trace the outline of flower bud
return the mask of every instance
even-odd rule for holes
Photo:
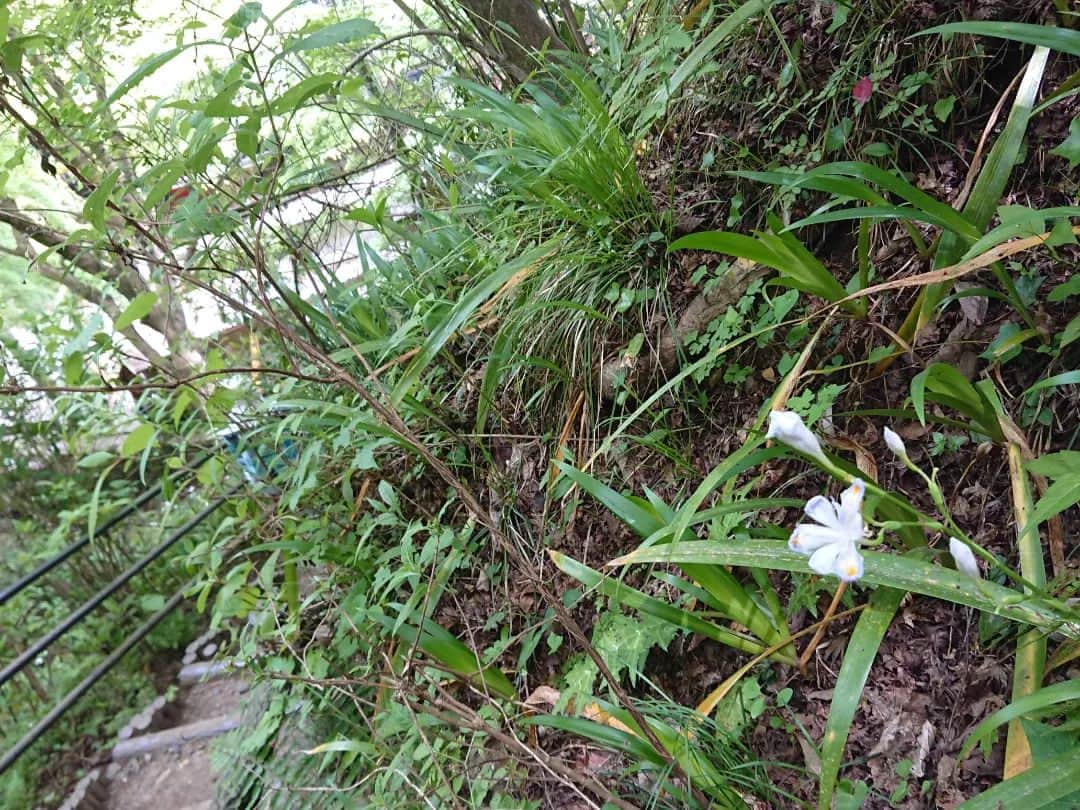
[[[907,453],[905,444],[898,434],[888,427],[885,427],[883,433],[885,442],[888,448],[893,454],[902,459],[907,459]]]
[[[977,579],[981,579],[981,572],[977,561],[972,551],[965,543],[954,537],[950,537],[949,542],[949,550],[956,564],[957,570],[973,578]]]
[[[769,428],[765,438],[778,440],[798,451],[822,461],[827,461],[824,453],[816,436],[808,429],[800,416],[792,411],[772,411],[769,416]]]

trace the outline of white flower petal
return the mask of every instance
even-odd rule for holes
[[[791,550],[806,554],[810,554],[823,546],[845,541],[845,537],[829,527],[810,524],[798,524],[789,539],[788,544]]]
[[[842,547],[833,564],[832,572],[845,582],[852,582],[861,578],[864,572],[864,564],[862,558],[854,544],[847,544]]]
[[[836,543],[832,543],[821,547],[812,554],[808,562],[810,568],[819,574],[824,576],[833,573],[837,558],[844,549],[846,544]]]
[[[902,459],[907,458],[907,453],[905,445],[903,441],[899,435],[888,427],[885,427],[883,433],[885,442],[889,450],[898,457]]]
[[[825,455],[815,435],[808,429],[800,416],[792,411],[772,411],[769,416],[769,428],[765,438],[776,439],[793,448],[807,455],[825,461]]]
[[[805,513],[814,520],[823,525],[838,530],[842,527],[838,517],[836,504],[824,496],[819,495],[810,499],[804,508]]]
[[[852,482],[850,486],[841,493],[840,504],[837,514],[839,527],[851,542],[858,542],[862,540],[865,529],[865,525],[861,512],[862,505],[865,493],[865,485],[861,480],[856,478]]]
[[[950,537],[949,544],[949,550],[955,562],[957,570],[973,578],[977,579],[981,579],[981,571],[977,561],[972,551],[968,546],[958,539],[954,537]]]

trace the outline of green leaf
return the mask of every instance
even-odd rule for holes
[[[948,119],[954,109],[956,97],[951,95],[940,99],[933,104],[933,112],[935,116],[939,121],[944,122]]]
[[[524,717],[522,722],[527,725],[535,725],[549,727],[591,740],[605,749],[615,751],[631,757],[640,762],[647,762],[657,766],[663,765],[665,760],[653,747],[639,737],[624,730],[583,718],[551,715]]]
[[[77,350],[65,358],[63,362],[63,374],[64,380],[67,385],[77,385],[82,378],[84,372],[85,360],[83,353]]]
[[[531,272],[543,259],[557,250],[557,246],[550,241],[535,247],[489,274],[459,298],[445,318],[432,331],[416,356],[404,372],[392,392],[391,402],[397,406],[452,336],[483,303],[518,274]]]
[[[239,152],[254,161],[257,159],[259,142],[259,132],[262,120],[261,116],[252,115],[237,127],[235,134],[236,147]]]
[[[645,594],[603,574],[557,551],[550,550],[549,554],[558,568],[588,587],[595,588],[613,601],[656,618],[662,619],[676,626],[714,640],[729,647],[752,654],[759,654],[765,649],[763,645],[749,638],[737,634],[723,627],[706,621],[692,613]]]
[[[955,810],[1001,810],[1005,808],[1022,808],[1026,810],[1036,810],[1050,807],[1059,800],[1075,793],[1080,782],[1080,749],[1074,749],[1051,759],[1039,762],[1026,771],[995,786],[958,806]]]
[[[1036,692],[1013,702],[992,714],[979,723],[969,736],[958,756],[959,761],[965,759],[974,746],[985,740],[989,740],[990,734],[1000,726],[1024,715],[1036,713],[1044,714],[1047,708],[1063,703],[1080,700],[1080,680],[1073,679],[1042,688]]]
[[[1080,369],[1075,371],[1065,372],[1040,381],[1027,389],[1023,392],[1022,397],[1025,398],[1031,393],[1048,388],[1064,385],[1080,384]]]
[[[1047,48],[1080,57],[1080,31],[1058,27],[1021,23],[991,21],[989,22],[962,22],[939,25],[920,32],[914,36],[961,33],[1002,38]]]
[[[158,300],[158,294],[151,292],[143,292],[134,298],[117,318],[114,324],[115,331],[122,331],[149,314]]]
[[[1053,288],[1048,295],[1048,300],[1054,302],[1061,302],[1074,295],[1080,295],[1080,273],[1074,273],[1069,279]]]
[[[1069,126],[1069,136],[1062,143],[1050,150],[1050,154],[1056,154],[1057,157],[1064,158],[1069,162],[1069,170],[1073,170],[1080,161],[1080,117],[1073,118]]]
[[[144,423],[135,428],[126,438],[121,447],[120,456],[127,458],[133,456],[139,453],[150,444],[157,431],[156,427],[152,424],[148,423]]]
[[[1053,605],[992,582],[977,580],[955,571],[904,555],[863,551],[865,571],[862,581],[868,584],[897,588],[971,607],[1036,627],[1055,629],[1071,637],[1080,636],[1080,632],[1062,624],[1062,613]],[[671,545],[640,548],[613,561],[608,565],[625,565],[642,563],[735,565],[813,574],[806,556],[790,551],[784,541],[754,539],[750,541],[686,541]]]
[[[113,459],[113,454],[107,451],[96,451],[82,458],[77,464],[78,468],[89,469],[100,467],[107,463]]]
[[[372,610],[369,616],[408,644],[418,646],[426,653],[465,679],[478,682],[495,694],[511,700],[517,695],[513,685],[501,670],[494,666],[481,667],[477,654],[439,625],[428,619],[424,619],[422,632],[410,623],[397,624],[386,614]]]
[[[1032,473],[1053,479],[1070,475],[1080,475],[1080,451],[1074,451],[1066,450],[1044,455],[1027,463],[1026,468]],[[1080,375],[1080,372],[1070,372],[1070,374]]]
[[[868,605],[859,618],[843,656],[843,662],[833,690],[833,697],[822,743],[819,800],[819,810],[830,810],[846,742],[866,681],[880,645],[905,594],[903,590],[879,587],[872,595]]]
[[[298,109],[310,98],[337,83],[340,78],[339,74],[333,73],[325,73],[307,77],[291,87],[271,103],[270,112],[274,114],[284,114],[292,112]]]
[[[369,19],[357,17],[323,27],[314,33],[291,41],[284,49],[285,54],[302,52],[381,35],[380,29]]]
[[[1059,346],[1063,348],[1080,338],[1080,316],[1076,316],[1067,324],[1060,335]]]
[[[105,228],[105,211],[107,202],[115,187],[120,175],[120,169],[116,168],[107,175],[85,201],[83,209],[83,217],[97,230],[103,232]]]
[[[123,96],[185,50],[194,47],[204,47],[215,43],[211,41],[200,41],[186,44],[154,56],[142,63],[135,71],[122,81],[112,93],[96,107],[94,113],[99,115],[114,102]]]
[[[1036,524],[1040,524],[1069,508],[1080,501],[1080,472],[1070,475],[1060,476],[1049,486],[1036,504],[1032,519]]]

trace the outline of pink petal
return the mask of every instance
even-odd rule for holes
[[[857,103],[864,104],[869,101],[874,88],[873,83],[869,76],[864,76],[855,84],[852,94]]]

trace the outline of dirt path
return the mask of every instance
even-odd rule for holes
[[[169,733],[177,732],[174,744],[151,753],[140,754],[110,766],[109,800],[107,807],[111,810],[210,810],[216,806],[215,797],[217,778],[211,763],[210,750],[213,740],[208,738],[184,740],[183,728],[197,729],[220,717],[237,716],[249,687],[246,682],[234,677],[197,684],[183,689],[178,720]]]

